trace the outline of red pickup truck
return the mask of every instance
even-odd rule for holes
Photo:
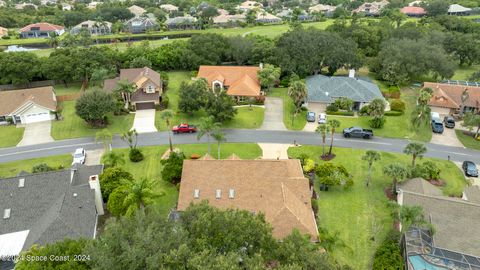
[[[172,132],[176,134],[181,133],[193,133],[197,131],[197,130],[196,126],[192,125],[190,125],[183,123],[185,124],[182,124],[175,126],[172,128]]]

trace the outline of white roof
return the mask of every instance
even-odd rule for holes
[[[19,255],[23,247],[29,233],[29,230],[23,230],[25,231],[21,231],[10,233],[0,235],[0,258],[3,257]]]
[[[458,4],[452,4],[451,6],[450,4],[448,11],[449,13],[462,12],[471,11],[471,8],[467,8],[462,6]]]

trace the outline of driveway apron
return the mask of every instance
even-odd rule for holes
[[[155,110],[153,109],[147,109],[143,110],[138,110],[135,112],[135,116],[133,125],[132,129],[134,129],[139,133],[146,133],[157,132],[157,130],[155,126]]]
[[[54,141],[51,135],[51,121],[44,121],[42,122],[33,123],[29,124],[26,124],[22,140],[18,144],[17,146],[23,146],[39,144],[46,143]]]

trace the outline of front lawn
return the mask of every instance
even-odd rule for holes
[[[61,114],[64,120],[52,121],[52,127],[51,134],[54,139],[57,140],[82,137],[93,136],[101,129],[91,127],[75,113],[75,101],[67,101],[59,103],[63,109]],[[108,120],[109,124],[106,128],[110,130],[111,133],[118,134],[128,131],[132,127],[134,116],[133,114],[128,114],[119,116],[109,115]]]
[[[18,128],[14,125],[8,125],[6,126],[0,126],[0,148],[7,147],[11,147],[15,146],[20,142],[23,137],[24,127]]]
[[[190,72],[169,72],[169,84],[166,94],[169,100],[169,109],[173,110],[175,115],[171,122],[172,125],[176,125],[182,123],[199,124],[202,117],[207,117],[207,113],[203,110],[190,114],[183,113],[178,111],[179,93],[180,84],[185,81],[188,82],[191,78]],[[258,128],[262,125],[264,117],[264,109],[257,107],[242,107],[237,108],[238,114],[230,121],[224,123],[222,127],[226,128],[251,129]],[[161,111],[157,111],[156,115],[155,124],[158,130],[167,130],[166,123],[161,117]]]
[[[480,150],[480,142],[479,140],[475,140],[474,137],[468,135],[463,133],[463,130],[457,130],[459,129],[455,130],[457,137],[460,141],[465,147],[477,150]]]
[[[32,167],[36,165],[41,163],[45,163],[53,168],[69,168],[72,162],[72,156],[67,154],[61,155],[46,157],[30,159],[3,163],[0,163],[0,178],[13,177],[17,175],[22,171],[30,172],[32,171]]]
[[[340,263],[349,265],[354,269],[369,269],[376,249],[383,240],[387,232],[392,226],[392,221],[387,204],[387,199],[384,193],[384,188],[391,186],[391,178],[383,176],[382,167],[393,162],[400,162],[410,165],[411,157],[407,155],[382,152],[380,161],[373,166],[372,183],[369,188],[364,187],[368,168],[366,162],[360,159],[366,150],[339,148],[334,148],[334,153],[338,156],[330,162],[344,165],[354,178],[355,184],[349,191],[341,188],[332,188],[327,192],[318,192],[318,183],[316,183],[316,189],[319,195],[319,214],[318,223],[319,227],[324,228],[330,233],[339,232],[338,238],[345,242],[346,246],[334,248],[332,254]],[[433,160],[442,169],[441,178],[446,181],[446,185],[443,189],[445,194],[451,194],[460,195],[466,184],[463,174],[453,163],[443,160],[425,158],[418,161]],[[298,157],[303,152],[318,163],[324,163],[319,158],[322,150],[321,146],[303,146],[290,148],[288,151],[289,157]],[[373,233],[375,227],[380,229],[377,234]]]
[[[292,130],[302,130],[306,124],[306,111],[301,111],[294,117],[295,106],[294,105],[292,99],[288,96],[288,92],[287,88],[273,88],[268,94],[268,96],[282,98],[283,102],[283,121],[287,129]]]

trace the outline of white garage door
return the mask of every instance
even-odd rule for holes
[[[47,121],[51,120],[50,113],[37,113],[39,114],[35,114],[25,115],[24,120],[25,118],[25,124],[39,122],[43,121]]]

